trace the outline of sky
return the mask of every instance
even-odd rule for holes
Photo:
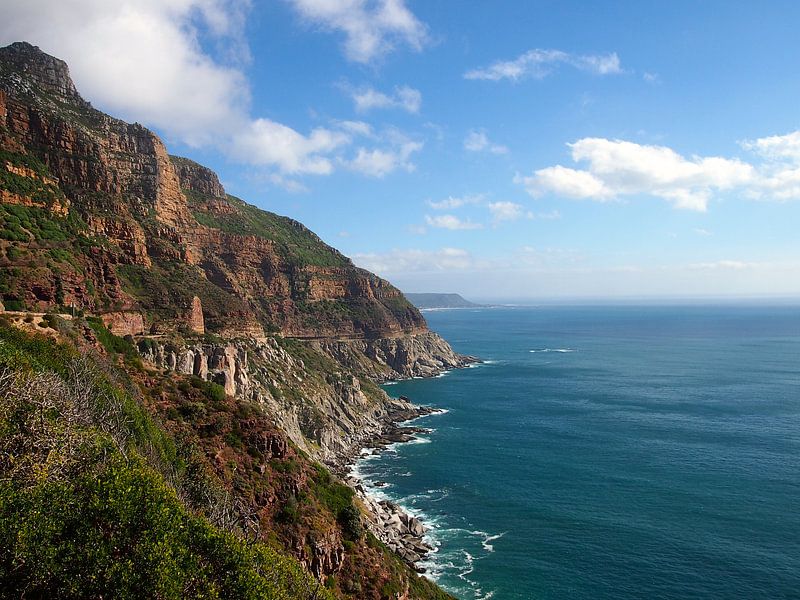
[[[96,107],[121,118],[146,124],[160,135],[172,153],[187,156],[217,171],[228,192],[264,209],[297,218],[359,265],[381,274],[407,292],[457,292],[474,299],[544,299],[746,297],[800,297],[800,37],[800,2],[693,1],[446,0],[0,0],[0,45],[23,39],[68,62],[78,90]]]

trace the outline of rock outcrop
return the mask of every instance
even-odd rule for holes
[[[151,339],[143,339],[137,344],[142,358],[155,366],[185,375],[192,375],[223,386],[227,394],[258,403],[296,445],[319,460],[334,465],[343,465],[363,446],[380,435],[399,412],[413,410],[408,401],[390,399],[377,387],[365,389],[359,377],[332,362],[330,371],[321,372],[307,364],[308,360],[326,360],[302,345],[274,338],[260,340],[240,340],[218,343],[191,343],[182,345]]]
[[[145,333],[143,316],[140,313],[131,311],[120,311],[116,312],[107,312],[102,315],[103,324],[114,334],[121,337],[130,336],[137,336]]]
[[[417,334],[374,339],[342,340],[330,339],[313,342],[316,348],[352,369],[367,374],[375,380],[384,381],[414,377],[431,377],[451,369],[464,367],[475,362],[475,358],[455,353],[446,341],[434,332],[426,331]]]
[[[194,296],[187,316],[187,329],[192,333],[204,335],[205,331],[204,316],[203,317],[202,303],[199,297]]]

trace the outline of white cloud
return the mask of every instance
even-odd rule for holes
[[[528,77],[539,79],[543,78],[552,72],[560,65],[566,65],[598,75],[619,74],[623,72],[616,52],[602,55],[577,55],[551,49],[533,49],[510,61],[498,61],[487,67],[470,70],[463,75],[465,79],[497,81],[505,79],[516,81]]]
[[[221,49],[224,56],[247,56],[243,33],[244,16],[249,5],[248,0],[119,0],[112,2],[97,0],[73,0],[69,2],[54,2],[47,0],[30,0],[5,5],[0,23],[0,45],[23,39],[40,46],[43,50],[67,61],[78,89],[89,99],[108,111],[128,119],[154,125],[190,144],[203,144],[232,127],[239,128],[246,119],[245,108],[249,101],[247,80],[238,67],[216,61],[203,51],[200,41],[207,40]]]
[[[561,219],[562,215],[559,211],[554,209],[550,211],[541,213],[537,213],[533,214],[533,218],[539,220],[556,220]]]
[[[493,226],[497,226],[504,222],[509,222],[521,219],[532,219],[553,220],[561,217],[557,210],[538,214],[525,209],[523,205],[508,201],[487,201],[485,193],[458,197],[451,196],[439,201],[427,201],[428,205],[436,211],[455,210],[468,206],[476,206],[487,210],[491,216]],[[436,217],[426,216],[426,223],[430,226],[455,230],[474,229],[484,228],[484,224],[461,219],[451,214]]]
[[[304,133],[288,125],[252,114],[248,81],[241,67],[249,55],[243,28],[251,0],[72,0],[65,2],[32,0],[5,7],[0,22],[0,45],[23,39],[41,46],[43,50],[67,61],[79,90],[102,109],[127,120],[141,122],[191,146],[212,146],[223,149],[233,160],[265,169],[263,180],[292,191],[304,191],[304,185],[286,176],[325,175],[332,173],[337,165],[351,165],[354,171],[379,176],[397,168],[414,169],[408,157],[421,148],[420,142],[390,140],[388,149],[372,150],[358,147],[351,159],[342,156],[356,138],[381,139],[366,122],[342,121]],[[301,2],[310,10],[315,6],[346,9],[350,5],[392,31],[401,32],[409,21],[402,2],[386,0],[373,8],[364,2],[318,1]],[[415,89],[399,87],[396,99],[409,109],[415,108]]]
[[[626,141],[597,138],[585,138],[569,145],[574,162],[588,162],[587,170],[577,170],[559,165],[537,170],[531,177],[517,177],[516,182],[524,184],[529,192],[535,196],[550,193],[571,197],[607,201],[622,196],[646,194],[665,199],[677,208],[705,211],[714,192],[745,186],[754,182],[757,175],[753,166],[740,160],[717,157],[697,157],[685,158],[668,147],[644,145]]]
[[[370,87],[363,88],[352,91],[352,96],[357,112],[366,112],[373,109],[399,108],[410,113],[418,113],[421,107],[422,100],[422,96],[420,91],[408,86],[401,86],[395,88],[392,96],[378,91]]]
[[[332,173],[333,165],[325,155],[338,148],[349,143],[349,138],[346,134],[321,128],[313,130],[309,136],[303,136],[291,128],[267,119],[256,119],[245,129],[235,135],[232,140],[232,155],[239,161],[256,165],[276,165],[281,171],[291,174],[304,174],[325,175]]]
[[[235,66],[221,64],[203,51],[200,41],[203,35],[210,36],[225,56],[247,56],[242,27],[249,0],[123,0],[112,2],[81,0],[54,3],[43,0],[32,0],[4,8],[4,17],[0,23],[0,42],[7,43],[21,38],[41,45],[43,50],[66,60],[79,90],[89,99],[111,113],[156,127],[190,145],[224,144],[236,158],[246,157],[248,163],[269,165],[290,173],[329,173],[328,162],[317,155],[329,145],[323,139],[327,134],[320,129],[307,137],[288,127],[265,119],[251,119],[248,114],[249,88],[244,74]]]
[[[489,203],[487,206],[492,216],[494,222],[497,223],[504,221],[514,221],[522,218],[526,216],[526,213],[522,205],[507,201],[499,201],[497,202]]]
[[[569,145],[573,161],[587,163],[586,168],[578,169],[557,165],[536,170],[531,176],[516,176],[514,181],[524,185],[529,193],[535,197],[550,193],[566,197],[608,201],[627,196],[648,195],[666,200],[676,208],[706,212],[710,200],[721,192],[735,191],[748,198],[784,201],[800,199],[800,130],[783,135],[777,135],[739,142],[741,147],[753,153],[757,160],[750,162],[735,158],[693,156],[685,157],[665,146],[645,145],[627,141],[598,138],[583,138]]]
[[[396,249],[386,253],[366,253],[356,254],[351,257],[355,264],[359,266],[382,275],[397,273],[444,271],[448,272],[468,270],[478,265],[469,252],[463,249],[445,247],[437,250],[430,251],[415,249]]]
[[[467,230],[482,229],[483,225],[479,223],[475,223],[468,220],[463,220],[454,215],[447,214],[434,216],[426,215],[425,220],[426,224],[432,227],[451,230]]]
[[[800,131],[796,131],[785,135],[777,135],[765,137],[754,140],[748,140],[741,142],[741,146],[771,160],[787,160],[793,163],[800,163]]]
[[[428,41],[427,29],[406,6],[404,0],[287,0],[306,21],[328,30],[339,31],[345,35],[344,53],[350,60],[361,63],[368,63],[386,54],[395,48],[398,43],[404,43],[419,52]]]
[[[539,196],[545,191],[552,191],[571,198],[591,198],[597,200],[607,200],[613,198],[613,192],[607,188],[602,181],[590,173],[557,165],[555,166],[537,170],[532,177],[515,176],[514,182],[524,184],[532,195]]]
[[[800,198],[800,130],[784,135],[777,135],[741,142],[742,147],[753,152],[764,159],[766,164],[761,168],[761,176],[756,184],[750,191],[750,195],[755,198],[770,198],[783,201]]]
[[[351,159],[344,159],[340,161],[349,169],[368,176],[380,178],[397,170],[404,170],[412,173],[416,168],[411,159],[412,154],[420,151],[425,145],[421,142],[409,139],[402,134],[394,130],[390,130],[385,136],[388,146],[384,148],[376,148],[370,149],[359,147],[355,157]]]
[[[476,152],[487,151],[494,154],[505,154],[508,152],[508,148],[502,145],[496,144],[490,141],[485,131],[481,130],[471,130],[464,139],[463,145],[466,150]]]
[[[755,269],[765,265],[755,262],[748,262],[736,260],[720,260],[711,262],[695,263],[688,265],[687,268],[691,270],[730,270],[739,271],[747,269]]]
[[[700,236],[707,237],[711,236],[714,234],[712,232],[706,229],[702,228],[695,228],[693,232]]]
[[[266,178],[274,185],[280,187],[291,193],[299,194],[300,193],[306,193],[310,190],[304,185],[295,179],[289,178],[279,173],[270,173]]]
[[[483,202],[484,196],[483,194],[476,194],[478,195],[473,195],[458,197],[451,196],[441,201],[428,201],[428,205],[435,210],[450,210],[462,207],[462,206],[479,204]]]
[[[362,121],[343,120],[335,122],[336,127],[343,131],[357,136],[369,138],[375,137],[372,126]]]

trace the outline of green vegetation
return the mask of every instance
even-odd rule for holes
[[[120,265],[117,269],[117,273],[126,291],[138,299],[146,310],[163,318],[175,318],[184,312],[196,294],[201,299],[207,326],[220,327],[226,325],[226,316],[231,313],[246,312],[247,307],[243,300],[211,282],[205,276],[197,267],[184,263],[162,262],[149,268],[138,265]]]
[[[87,317],[86,321],[95,333],[99,341],[106,351],[113,355],[121,355],[126,361],[141,368],[141,363],[138,351],[132,339],[119,337],[109,331],[100,317]]]
[[[314,479],[314,496],[334,514],[348,540],[358,540],[363,534],[360,512],[353,502],[354,492],[351,488],[335,481],[327,470],[317,464]]]
[[[236,210],[229,214],[212,213],[202,209],[209,201],[204,195],[184,189],[190,204],[193,215],[203,225],[238,235],[251,235],[275,242],[284,259],[290,264],[299,266],[308,265],[327,267],[352,267],[350,260],[323,242],[319,237],[295,220],[262,210],[228,194],[227,201]]]
[[[65,198],[57,183],[46,182],[44,178],[48,177],[47,167],[39,160],[31,156],[0,150],[0,188],[21,196],[30,198],[36,203],[48,205]],[[16,167],[22,167],[33,170],[37,177],[29,177],[10,172],[5,166],[9,163]]]
[[[0,328],[0,588],[8,597],[221,598],[332,598],[297,562],[260,543],[249,544],[232,533],[221,530],[183,505],[165,474],[189,473],[168,435],[155,424],[131,394],[71,348],[6,328]]]
[[[184,383],[179,386],[187,385],[198,390],[209,400],[213,402],[220,402],[224,401],[226,397],[225,388],[219,384],[202,379],[196,376],[192,376],[188,383]]]
[[[47,241],[55,241],[62,242],[71,240],[72,235],[77,229],[78,221],[74,218],[58,218],[46,209],[42,208],[17,205],[0,205],[0,238],[14,242]]]

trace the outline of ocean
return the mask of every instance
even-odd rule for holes
[[[407,380],[385,386],[388,393],[445,410],[414,422],[431,430],[413,443],[394,445],[381,455],[363,458],[356,467],[374,494],[399,502],[424,520],[437,551],[424,563],[430,577],[460,599],[800,598],[800,306],[738,306],[510,307],[426,312],[427,320],[457,351],[482,357],[485,363],[432,379]]]

